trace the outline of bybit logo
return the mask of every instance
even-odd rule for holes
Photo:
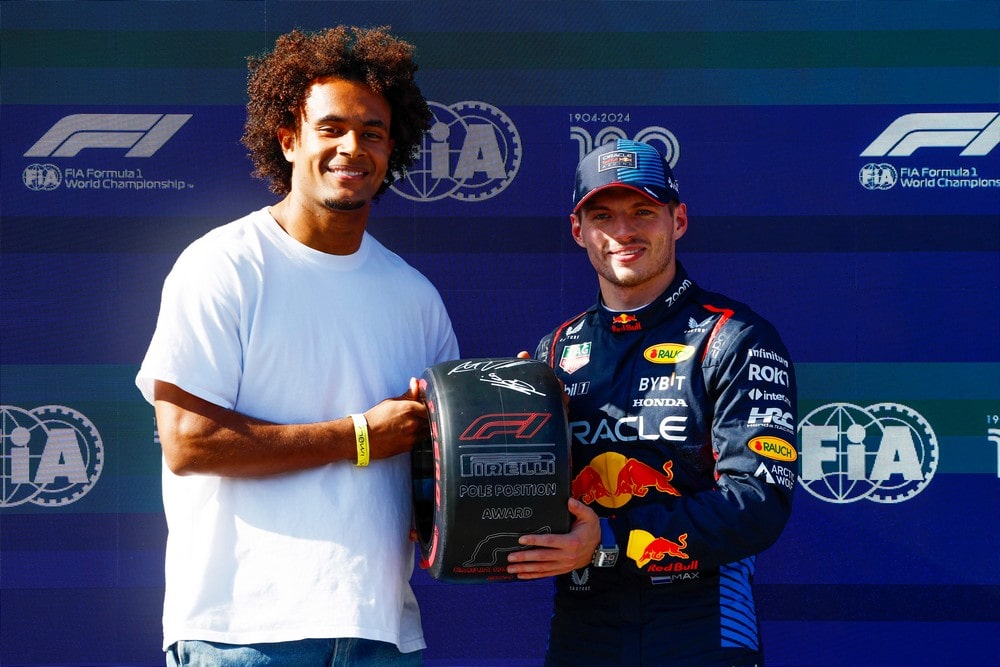
[[[986,156],[1000,143],[1000,112],[966,112],[962,113],[911,113],[897,118],[861,153],[861,157],[905,157],[911,155],[920,148],[945,147],[962,148],[960,156]]]
[[[105,148],[121,148],[128,149],[124,157],[139,158],[152,156],[191,118],[191,114],[72,114],[59,120],[25,153],[23,157],[74,157],[84,149]]]

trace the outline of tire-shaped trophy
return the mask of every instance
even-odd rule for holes
[[[528,533],[568,533],[572,519],[567,506],[571,487],[570,440],[561,384],[547,365],[532,359],[486,358],[445,362],[426,369],[420,379],[420,391],[429,415],[431,439],[413,449],[413,488],[415,525],[424,568],[436,579],[456,583],[474,583],[517,580],[506,571],[508,553],[522,549],[517,538]]]

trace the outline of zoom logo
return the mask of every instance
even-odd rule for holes
[[[893,121],[859,156],[866,157],[905,157],[911,155],[920,148],[945,147],[962,148],[960,156],[986,156],[1000,143],[1000,114],[993,112],[967,112],[963,113],[913,113],[902,116]]]
[[[428,102],[433,118],[431,128],[424,136],[417,159],[404,176],[391,186],[392,191],[407,199],[426,202],[450,198],[462,201],[479,201],[495,197],[512,182],[518,171],[522,160],[522,147],[519,133],[510,118],[499,109],[487,103],[475,101],[462,101],[449,106]]]
[[[124,157],[145,158],[153,155],[191,118],[191,114],[72,114],[59,120],[25,153],[23,157],[74,157],[84,149],[107,148],[128,149]]]

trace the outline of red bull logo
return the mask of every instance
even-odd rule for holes
[[[676,343],[661,343],[649,347],[644,350],[643,355],[646,360],[658,364],[674,364],[692,358],[696,349],[692,346]]]
[[[684,551],[687,547],[687,533],[680,534],[675,541],[664,537],[656,537],[644,530],[637,529],[630,532],[626,554],[635,561],[639,568],[644,568],[652,562],[658,562],[668,558],[683,560],[689,560],[689,555]]]
[[[622,507],[630,501],[633,496],[645,497],[650,489],[674,496],[681,496],[680,492],[672,485],[672,461],[668,461],[658,470],[636,459],[628,458],[616,452],[607,452],[597,456],[577,474],[571,485],[571,492],[573,496],[587,504],[597,503],[605,507],[614,508]]]
[[[588,505],[603,498],[609,498],[611,494],[604,482],[600,473],[588,464],[574,479],[571,484],[571,492],[573,496]]]
[[[637,331],[641,330],[641,324],[636,316],[628,313],[621,313],[612,318],[611,325],[611,331],[615,333],[620,333],[624,332]]]
[[[696,571],[700,568],[700,564],[698,560],[686,562],[673,562],[665,564],[650,563],[646,572],[660,574],[670,574],[687,573]]]

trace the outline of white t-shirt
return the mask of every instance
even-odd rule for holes
[[[428,280],[366,233],[358,251],[350,256],[328,255],[294,241],[264,209],[207,233],[182,253],[165,282],[157,327],[135,383],[151,403],[153,380],[164,380],[214,404],[276,423],[308,423],[344,417],[406,392],[409,380],[430,365],[459,357],[457,341],[439,293]],[[176,476],[163,465],[163,498],[168,527],[164,616],[164,649],[181,638],[242,644],[312,638],[357,637],[391,642],[405,653],[425,647],[416,600],[408,582],[412,572],[410,456],[402,455],[357,468],[350,460],[299,472],[249,479],[206,475]]]

